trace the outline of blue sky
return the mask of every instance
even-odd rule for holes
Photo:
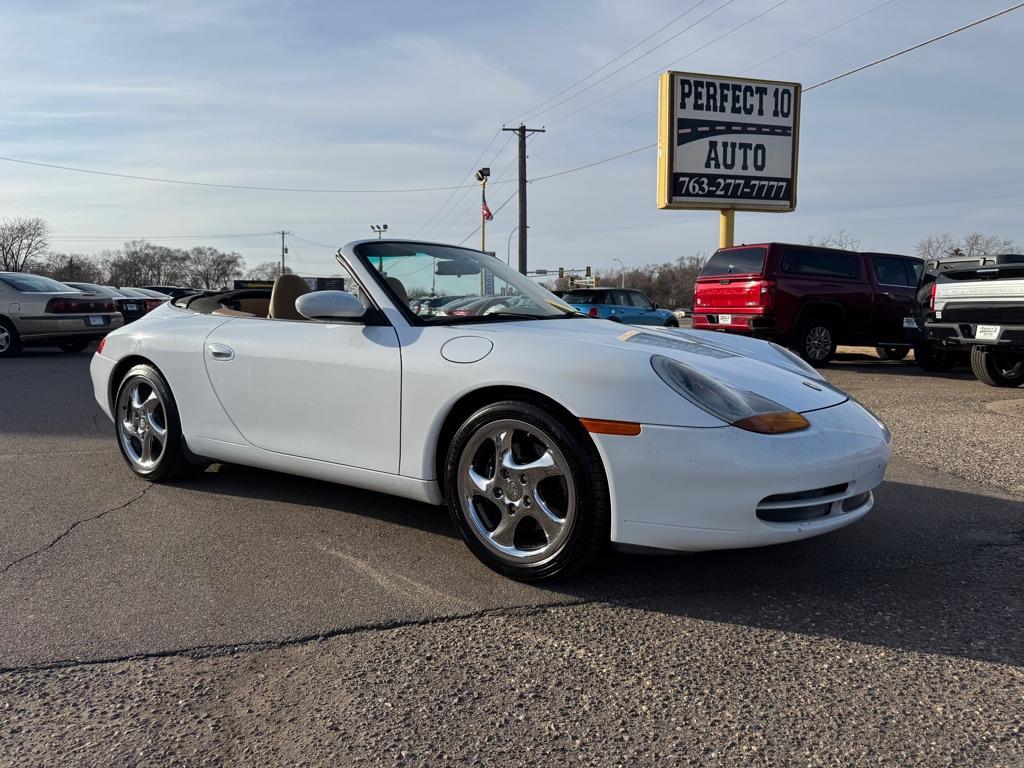
[[[8,2],[0,13],[2,80],[0,84],[0,156],[141,175],[267,186],[349,188],[434,187],[456,185],[498,129],[656,30],[697,0],[490,3],[352,2]],[[976,230],[1024,241],[1024,152],[1019,141],[1024,114],[1024,9],[806,95],[802,113],[798,210],[792,214],[738,214],[737,241],[804,240],[845,228],[868,248],[908,253],[927,234]],[[417,236],[450,193],[350,195],[292,194],[162,185],[0,163],[0,216],[42,216],[52,224],[55,249],[92,252],[119,244],[81,237],[256,233],[286,228],[309,240],[336,245],[369,235],[369,224],[387,223],[394,236]],[[655,152],[651,150],[589,169],[529,185],[531,267],[639,265],[715,249],[718,214],[655,209]],[[555,173],[656,141],[656,76],[565,119],[557,119],[655,71],[779,2],[774,0],[734,0],[708,19],[581,96],[527,121],[549,129],[530,142],[530,177]],[[1010,5],[1010,0],[895,0],[863,18],[746,74],[812,83]],[[672,68],[733,75],[877,4],[882,0],[792,0]],[[459,192],[427,231],[428,238],[459,242],[477,227],[479,194]],[[271,236],[166,242],[175,245],[211,244],[240,251],[251,264],[275,258],[280,243]],[[294,264],[307,273],[331,273],[332,250],[295,240],[289,244]],[[517,213],[514,200],[488,226],[488,247],[503,255]],[[709,0],[629,56],[637,56],[725,2]],[[502,134],[485,156],[496,178],[512,161],[514,145]],[[512,184],[494,183],[488,198],[494,210],[515,190]]]

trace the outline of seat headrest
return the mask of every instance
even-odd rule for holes
[[[408,307],[409,299],[405,286],[399,279],[390,276],[386,276],[385,279],[388,285],[401,301]]]
[[[295,302],[297,298],[310,292],[309,286],[301,277],[291,274],[283,274],[276,278],[271,295],[268,317],[276,319],[285,319],[302,320],[306,319],[295,309]]]

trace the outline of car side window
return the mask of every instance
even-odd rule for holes
[[[652,308],[651,304],[643,294],[633,291],[627,292],[627,296],[633,306],[639,308],[648,310]]]
[[[782,263],[782,271],[787,273],[832,278],[855,279],[860,278],[860,258],[858,254],[826,251],[819,251],[808,249],[786,249],[783,254]]]
[[[904,286],[908,287],[916,285],[916,281],[911,282],[913,275],[906,260],[895,257],[873,256],[872,260],[876,279],[878,283],[883,285]]]
[[[619,290],[614,292],[614,304],[621,306],[632,306],[630,299],[629,293],[624,291]]]

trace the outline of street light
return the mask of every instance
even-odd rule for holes
[[[509,234],[507,242],[507,265],[510,266],[510,246],[512,235],[519,229],[518,225],[513,228]]]
[[[620,266],[620,287],[624,288],[625,287],[624,283],[625,269],[623,262],[617,258],[612,258],[613,261],[617,262]]]
[[[388,230],[388,224],[382,225],[371,225],[371,230],[378,234],[378,239],[381,239],[383,234]]]

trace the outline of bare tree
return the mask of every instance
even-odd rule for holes
[[[82,254],[49,253],[41,261],[37,261],[34,270],[39,274],[50,277],[59,281],[67,281],[93,283],[102,283],[105,279],[101,263],[94,257]]]
[[[209,289],[226,287],[230,281],[241,276],[243,260],[239,253],[225,253],[211,247],[195,247],[188,252],[189,262],[190,285]]]
[[[954,249],[958,247],[958,242],[949,232],[933,235],[931,235],[921,240],[917,245],[917,255],[927,260],[931,259],[935,259],[952,253]]]
[[[819,238],[812,236],[808,237],[808,244],[823,247],[854,251],[859,250],[861,243],[859,239],[851,235],[844,228],[837,231]]]
[[[973,232],[969,233],[961,241],[955,238],[949,232],[930,236],[921,240],[917,246],[917,254],[925,259],[933,259],[952,254],[956,252],[968,257],[972,257],[1020,251],[1021,246],[1010,239],[999,236]]]
[[[246,279],[259,280],[274,280],[282,274],[280,261],[268,261],[256,265],[248,270],[245,274]],[[293,274],[293,271],[285,265],[284,274]]]
[[[964,254],[969,257],[1014,252],[1018,251],[1018,247],[1013,240],[993,235],[986,235],[976,232],[972,232],[965,236],[960,246]]]
[[[0,271],[23,271],[30,267],[33,261],[43,256],[47,252],[50,229],[46,221],[40,218],[6,218],[0,221]]]

